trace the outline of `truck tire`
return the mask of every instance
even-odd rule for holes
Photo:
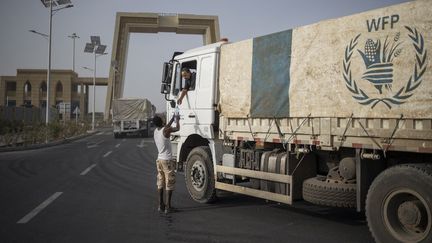
[[[187,188],[191,197],[196,201],[200,203],[208,203],[212,202],[216,199],[215,178],[214,179],[213,163],[211,157],[211,153],[209,147],[205,146],[201,146],[193,149],[188,156],[187,161],[185,174],[185,179]]]
[[[370,231],[377,242],[432,242],[432,164],[402,164],[390,168],[384,171],[375,178],[368,192],[366,200],[366,215]]]
[[[329,183],[326,181],[326,177],[315,177],[307,179],[303,183],[303,199],[314,204],[321,205],[336,207],[352,208],[356,207],[356,184]]]

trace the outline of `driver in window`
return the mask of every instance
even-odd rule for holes
[[[177,104],[180,105],[182,104],[183,97],[184,98],[189,90],[189,89],[194,88],[195,82],[195,73],[192,73],[189,68],[182,68],[181,73],[181,75],[185,82],[185,86],[183,88],[179,98],[178,97]]]

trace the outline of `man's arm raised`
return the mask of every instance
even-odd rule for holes
[[[170,121],[164,128],[163,133],[166,138],[169,138],[171,133],[174,132],[176,132],[180,130],[180,126],[179,121],[180,116],[178,115],[173,115]],[[175,128],[171,127],[172,124],[175,118],[176,122],[176,126]]]

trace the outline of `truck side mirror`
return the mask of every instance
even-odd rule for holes
[[[170,83],[171,77],[172,68],[172,64],[167,62],[165,62],[163,66],[162,81],[162,83],[166,83],[164,84]]]
[[[168,94],[170,90],[170,86],[168,84],[164,83],[162,83],[161,86],[161,94]]]

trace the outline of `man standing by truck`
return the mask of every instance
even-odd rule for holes
[[[170,212],[171,208],[171,203],[172,193],[174,189],[175,183],[175,163],[172,159],[172,152],[171,147],[170,134],[173,132],[179,131],[180,127],[179,120],[179,115],[175,113],[167,125],[163,126],[162,118],[156,115],[153,119],[153,122],[157,128],[155,129],[154,134],[154,140],[158,150],[158,156],[156,161],[157,173],[158,201],[158,211],[160,212],[165,211],[166,214]],[[166,202],[164,205],[164,187],[166,192]],[[171,126],[175,119],[176,121],[176,128],[171,127]]]

